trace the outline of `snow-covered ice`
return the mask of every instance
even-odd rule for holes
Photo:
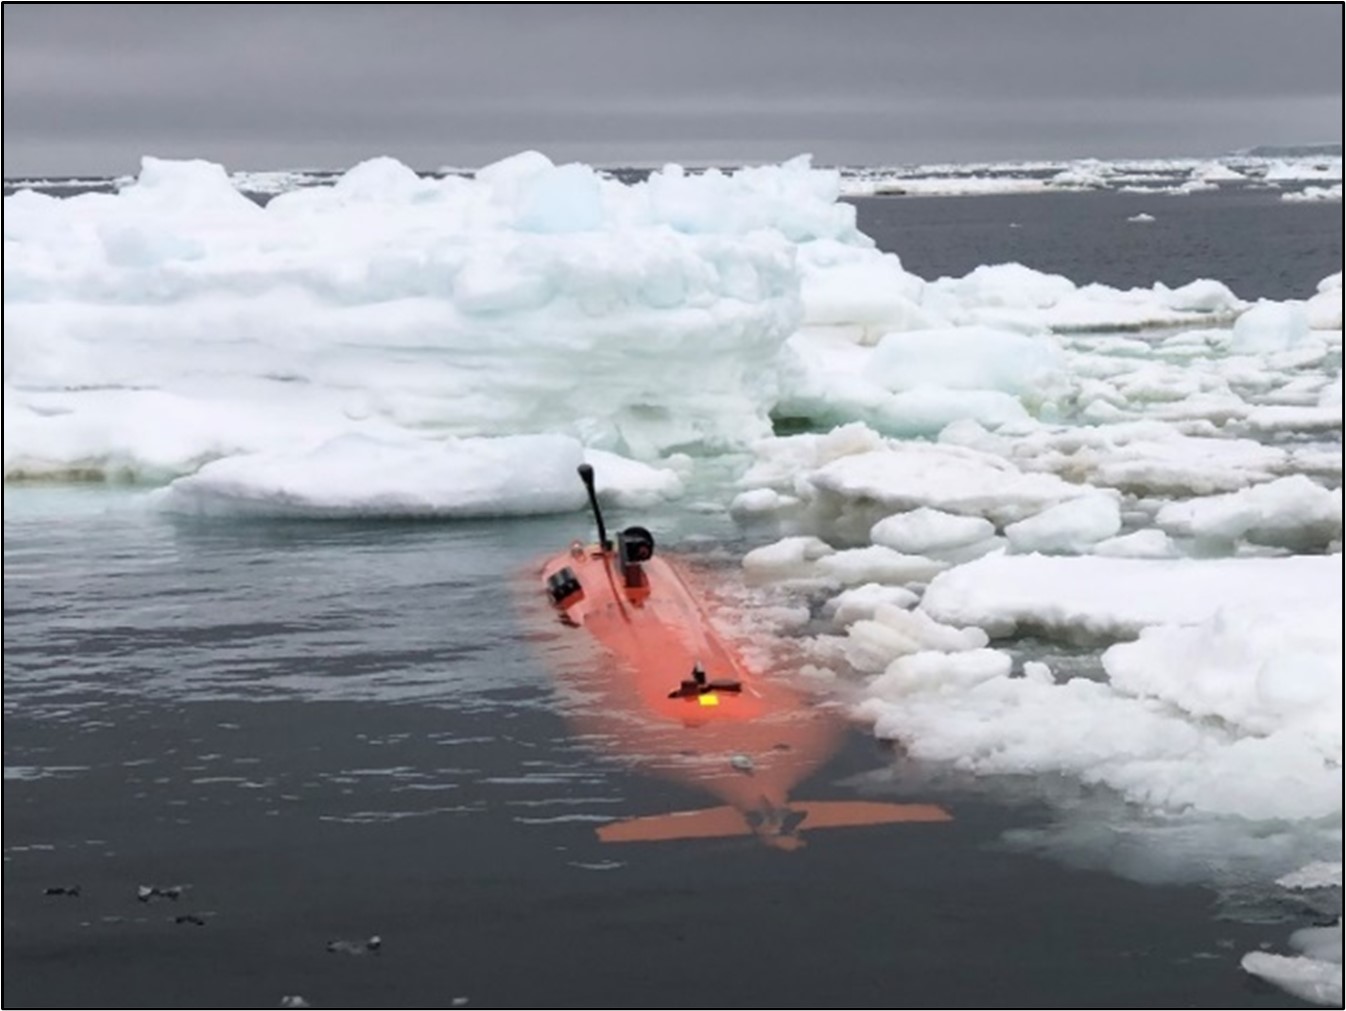
[[[1233,493],[1170,503],[1159,510],[1155,521],[1168,533],[1233,543],[1241,538],[1256,543],[1302,550],[1325,547],[1342,536],[1342,494],[1340,488],[1330,491],[1301,474],[1282,478]]]
[[[1116,536],[1122,525],[1118,496],[1099,493],[1077,497],[1051,507],[1036,515],[1009,525],[1005,529],[1005,535],[1016,552],[1077,553],[1087,551],[1090,546]]]
[[[584,455],[577,440],[557,435],[470,438],[447,441],[379,440],[359,435],[344,435],[306,451],[274,450],[219,459],[172,483],[157,498],[162,507],[172,511],[208,514],[235,513],[292,516],[493,516],[574,510],[583,507],[584,494],[574,474]]]
[[[542,514],[583,509],[585,498],[574,474],[581,461],[594,465],[599,498],[615,506],[640,508],[680,495],[683,487],[677,473],[598,450],[584,450],[576,439],[561,435],[543,435],[436,439],[346,434],[305,449],[261,451],[214,460],[192,474],[178,478],[154,496],[157,506],[172,512],[218,515],[257,515],[303,517],[483,517]]]
[[[23,473],[89,468],[99,453],[43,435],[48,419],[98,432],[145,399],[210,400],[218,415],[193,414],[199,445],[186,448],[181,471],[236,449],[283,449],[310,432],[277,425],[267,444],[232,445],[236,421],[286,402],[303,421],[332,435],[360,433],[371,421],[459,436],[563,432],[598,447],[647,458],[681,446],[724,447],[765,435],[775,396],[775,354],[803,317],[798,249],[816,241],[847,245],[881,259],[854,226],[854,209],[835,201],[836,177],[803,164],[690,178],[672,169],[630,187],[534,154],[517,156],[466,178],[423,179],[390,158],[365,162],[328,187],[285,192],[262,208],[238,194],[218,165],[147,159],[139,180],[116,195],[92,194],[61,200],[24,191],[5,199],[5,408],[27,422],[5,437],[6,466],[21,460]],[[130,433],[105,453],[135,462],[141,443]],[[125,401],[113,411],[96,393],[110,389]]]
[[[901,551],[916,554],[931,554],[964,547],[986,540],[994,535],[995,527],[989,520],[974,516],[962,516],[925,507],[892,515],[881,520],[871,528],[870,538],[873,542]]]
[[[1264,558],[1162,559],[1030,555],[989,556],[946,571],[934,579],[922,600],[922,608],[941,621],[982,626],[996,636],[1007,636],[1022,628],[1036,629],[1077,642],[1132,638],[1149,626],[1170,623],[1185,624],[1203,620],[1221,607],[1268,607],[1279,602],[1299,607],[1324,599],[1341,601],[1342,555]]]

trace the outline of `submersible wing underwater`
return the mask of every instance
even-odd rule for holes
[[[775,678],[758,677],[731,642],[718,634],[695,589],[695,578],[655,552],[654,538],[645,527],[631,526],[609,539],[596,495],[593,469],[587,464],[579,468],[598,529],[598,543],[576,542],[543,565],[542,580],[565,637],[587,641],[591,648],[570,656],[571,682],[580,690],[568,714],[584,735],[607,746],[645,772],[712,794],[720,803],[715,807],[615,821],[596,830],[601,840],[612,843],[753,835],[778,849],[802,846],[801,830],[911,822],[944,822],[952,817],[938,805],[847,801],[789,801],[788,792],[837,751],[846,728],[840,718]]]

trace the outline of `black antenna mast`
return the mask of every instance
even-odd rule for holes
[[[604,552],[612,550],[612,542],[608,540],[605,526],[596,493],[594,481],[594,472],[592,466],[586,463],[578,466],[578,473],[585,486],[588,495],[589,503],[597,524],[600,547]]]

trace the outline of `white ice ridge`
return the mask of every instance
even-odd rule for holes
[[[5,408],[22,423],[5,437],[7,475],[94,469],[100,456],[134,469],[144,443],[117,418],[166,410],[169,397],[187,403],[195,439],[178,436],[176,462],[150,452],[153,463],[184,473],[229,449],[284,449],[300,435],[361,433],[373,423],[465,436],[562,432],[599,446],[646,458],[681,445],[721,448],[766,434],[776,386],[775,354],[803,317],[798,251],[822,242],[830,252],[900,268],[854,228],[854,208],[837,201],[838,177],[799,160],[783,166],[690,176],[673,166],[629,187],[579,165],[557,165],[529,152],[482,169],[475,178],[424,179],[389,158],[354,167],[332,186],[288,191],[261,207],[240,195],[216,164],[146,159],[138,180],[118,193],[56,199],[25,191],[5,198]],[[260,414],[294,416],[263,442],[236,446],[239,420]],[[108,433],[101,445],[77,446],[73,429]],[[44,429],[56,417],[63,432],[50,438]],[[101,394],[119,393],[115,412]]]
[[[631,185],[529,151],[463,177],[423,178],[387,157],[360,164],[330,185],[292,189],[261,207],[240,195],[217,164],[145,159],[139,178],[118,192],[59,199],[24,190],[5,198],[5,477],[120,475],[158,483],[234,453],[280,451],[346,435],[490,436],[550,432],[647,460],[684,447],[709,453],[742,447],[770,432],[769,415],[804,414],[815,421],[864,419],[894,434],[930,433],[969,416],[992,428],[1070,410],[1085,378],[1106,385],[1092,356],[1079,354],[1056,333],[1164,325],[1208,328],[1228,323],[1247,306],[1215,280],[1121,292],[1003,263],[960,278],[923,281],[856,230],[854,207],[839,201],[840,175],[797,159],[784,165],[692,175],[673,165]],[[1340,320],[1340,285],[1304,305],[1310,327]],[[1283,356],[1332,351],[1341,341],[1279,332]],[[1151,387],[1098,390],[1099,410],[1125,407]]]

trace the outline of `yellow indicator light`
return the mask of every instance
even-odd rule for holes
[[[713,693],[706,693],[698,696],[698,701],[701,706],[719,706],[719,699],[717,695]]]

